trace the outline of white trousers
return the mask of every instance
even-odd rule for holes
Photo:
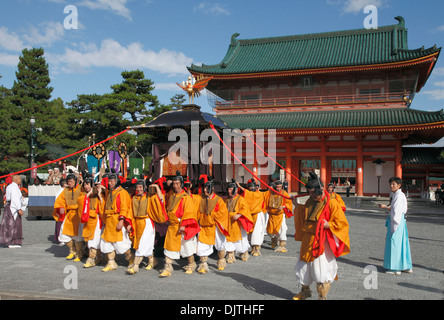
[[[164,249],[164,255],[173,260],[179,259],[180,257],[185,258],[190,256],[196,253],[197,249],[197,237],[195,236],[194,235],[191,239],[185,240],[182,235],[181,244],[181,250],[179,251],[170,251],[166,249]]]
[[[326,241],[324,248],[324,253],[320,256],[311,262],[307,262],[299,260],[296,264],[295,269],[296,281],[302,285],[309,285],[313,282],[320,283],[328,282],[332,282],[335,278],[337,273],[338,268],[337,263],[335,257]]]
[[[63,233],[64,225],[66,220],[63,220],[60,230],[60,233],[58,238],[59,242],[63,243],[67,243],[74,239],[75,242],[79,242],[83,241],[82,232],[83,234],[83,224],[81,223],[79,223],[78,236],[69,236]]]
[[[257,219],[252,233],[251,234],[251,245],[262,245],[264,240],[264,237],[266,233],[266,225],[265,216],[263,212],[259,212],[258,214],[257,212]]]
[[[213,246],[217,251],[221,251],[226,249],[226,243],[227,243],[225,235],[222,234],[216,226],[216,228],[215,245],[211,245],[205,244],[199,241],[198,240],[197,249],[197,253],[195,253],[199,256],[208,256],[212,254],[213,252]]]
[[[110,253],[113,251],[116,251],[116,254],[122,254],[124,253],[131,248],[132,244],[132,243],[125,228],[122,228],[123,237],[123,241],[113,242],[107,242],[103,239],[101,239],[100,244],[100,248],[101,252],[105,254]]]
[[[145,227],[140,240],[138,248],[135,252],[135,256],[139,256],[148,257],[152,255],[153,253],[155,238],[155,230],[152,223],[151,219],[147,218]]]
[[[246,252],[247,252],[250,247],[248,240],[248,236],[246,231],[242,228],[241,227],[241,231],[242,239],[236,242],[228,242],[227,240],[225,248],[228,252],[234,252],[237,254],[242,254]]]
[[[102,233],[102,229],[100,229],[100,221],[97,217],[97,221],[94,233],[94,238],[90,240],[87,241],[88,247],[89,248],[99,249],[100,247],[101,237]]]

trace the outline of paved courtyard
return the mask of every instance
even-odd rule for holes
[[[54,243],[53,238],[55,221],[47,219],[37,220],[31,217],[23,219],[24,244],[18,249],[0,248],[0,299],[71,299],[178,300],[260,301],[271,300],[290,300],[299,290],[295,282],[294,267],[299,250],[299,242],[293,241],[294,227],[293,218],[288,219],[288,253],[276,253],[270,246],[270,239],[267,235],[260,257],[252,257],[246,262],[238,260],[221,272],[216,269],[216,254],[209,257],[210,272],[205,275],[194,274],[188,275],[183,272],[184,260],[175,261],[173,277],[161,279],[158,275],[163,259],[155,270],[147,271],[143,267],[137,275],[127,275],[125,271],[127,263],[122,256],[117,259],[119,267],[116,271],[103,273],[100,266],[89,269],[82,269],[83,263],[66,261],[67,248]],[[375,208],[349,208],[346,213],[350,226],[351,253],[338,259],[339,270],[338,275],[339,279],[333,284],[328,296],[328,300],[444,300],[444,207],[431,206],[411,208],[407,219],[413,262],[414,274],[386,275],[382,267],[384,251],[386,214]],[[317,299],[315,294],[311,299]]]

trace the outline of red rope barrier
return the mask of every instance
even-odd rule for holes
[[[306,184],[300,180],[296,177],[290,172],[287,170],[281,165],[271,157],[270,157],[268,153],[263,150],[260,146],[256,144],[254,140],[247,136],[248,139],[256,146],[269,158],[273,161],[286,172],[292,176],[295,179],[304,185]]]
[[[83,152],[100,144],[110,140],[124,133],[129,130],[128,127],[127,129],[104,140],[93,145],[78,151],[69,155],[62,157],[58,159],[54,160],[26,169],[12,173],[6,175],[0,176],[0,179],[5,177],[14,175],[28,171],[54,163],[61,160],[71,157],[79,153]]]
[[[215,133],[216,135],[225,147],[237,161],[240,164],[254,177],[261,182],[270,189],[274,191],[276,193],[284,198],[293,200],[291,199],[298,197],[305,196],[305,194],[291,197],[289,197],[279,192],[270,186],[254,174],[250,169],[245,166],[231,150],[225,143],[221,138],[219,134],[212,123],[210,122],[209,124],[212,129]]]

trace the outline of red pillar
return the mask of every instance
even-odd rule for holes
[[[395,163],[395,169],[394,176],[398,177],[402,179],[402,167],[401,163],[402,159],[402,141],[400,140],[398,140],[396,144]]]
[[[320,174],[320,178],[321,180],[324,184],[324,186],[327,186],[327,164],[326,147],[326,143],[325,139],[322,140],[321,151],[321,156],[320,163],[321,161],[320,168],[321,166]]]

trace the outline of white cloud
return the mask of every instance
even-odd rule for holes
[[[131,16],[130,11],[126,6],[127,0],[83,0],[83,1],[78,4],[78,5],[87,7],[94,10],[109,10],[130,20],[132,20]]]
[[[179,86],[174,82],[170,82],[172,83],[160,83],[154,84],[155,89],[157,90],[170,91],[174,91],[181,90]]]
[[[427,95],[429,95],[431,100],[444,100],[444,81],[441,81],[433,83],[436,87],[439,87],[439,89],[424,91],[423,93]]]
[[[19,61],[19,56],[18,54],[14,55],[15,54],[9,54],[0,52],[0,65],[11,66],[17,66]]]
[[[7,50],[14,51],[20,51],[25,47],[23,42],[17,34],[8,32],[8,29],[5,27],[0,27],[0,46],[5,49]]]
[[[23,35],[23,39],[27,42],[32,45],[50,45],[54,42],[59,40],[63,37],[64,33],[64,29],[63,24],[59,22],[48,21],[40,24],[39,28],[32,26],[27,34]]]
[[[123,46],[113,39],[107,39],[102,41],[100,48],[93,44],[79,44],[79,50],[67,48],[64,54],[58,55],[47,53],[48,62],[53,65],[56,71],[60,70],[71,73],[85,72],[87,68],[96,67],[114,67],[122,69],[127,69],[144,68],[165,74],[173,75],[184,74],[188,74],[186,66],[191,64],[193,60],[180,52],[163,49],[158,52],[150,50],[144,50],[142,45],[137,42],[132,43],[127,46]]]
[[[336,5],[342,5],[342,11],[346,13],[362,13],[364,8],[368,5],[373,5],[377,7],[379,9],[386,6],[386,2],[389,0],[327,0],[328,5],[329,4]]]
[[[207,15],[230,15],[230,12],[226,9],[220,4],[218,3],[214,3],[202,2],[193,8],[194,13],[199,11],[202,12]]]

